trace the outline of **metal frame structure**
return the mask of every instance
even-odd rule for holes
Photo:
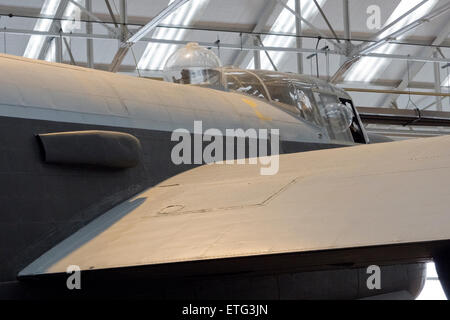
[[[61,62],[62,58],[62,45],[60,37],[57,35],[53,37],[48,37],[45,41],[40,51],[39,55],[39,59],[45,59],[45,58],[50,47],[52,41],[55,40],[56,48],[55,53],[56,51],[56,61]],[[61,0],[59,4],[54,17],[57,18],[61,18],[63,15],[68,3],[71,0]],[[49,30],[56,33],[60,33],[61,26],[59,20],[53,20]]]
[[[450,21],[446,21],[441,27],[439,33],[433,41],[430,47],[425,48],[423,54],[431,57],[433,53],[433,46],[438,46],[443,43],[450,33]],[[402,79],[400,84],[397,86],[396,90],[403,90],[407,88],[409,84],[408,76],[412,80],[420,71],[424,67],[425,63],[424,61],[420,62],[413,62],[410,66],[409,76],[405,67],[404,71],[404,75]],[[395,105],[396,99],[397,101],[398,95],[390,94],[385,97],[383,101],[383,105]]]
[[[280,10],[281,12],[281,7],[277,5],[276,0],[266,0],[266,2],[263,11],[260,15],[260,19],[254,28],[253,27],[252,33],[259,33],[263,32],[269,19],[275,10],[279,14]],[[239,51],[234,59],[232,64],[236,66],[243,65],[244,61],[248,63],[248,56],[246,51]],[[246,47],[252,45],[254,38],[250,35],[241,35],[242,47]]]
[[[110,72],[117,72],[119,67],[129,50],[134,44],[142,39],[146,35],[151,31],[157,27],[160,23],[163,20],[173,12],[186,3],[191,0],[175,0],[171,3],[156,16],[134,34],[131,37],[127,38],[126,23],[126,9],[125,0],[121,0],[121,8],[122,25],[121,42],[120,47],[118,51],[114,57],[111,63]]]
[[[429,0],[423,0],[367,39],[359,39],[352,37],[351,26],[351,17],[349,11],[349,0],[342,0],[344,29],[343,36],[339,36],[317,1],[313,2],[329,30],[321,30],[302,16],[300,0],[295,0],[295,8],[288,7],[286,0],[266,0],[259,20],[251,31],[223,30],[172,25],[163,27],[210,32],[226,32],[239,34],[242,43],[220,42],[220,49],[237,51],[232,65],[243,65],[254,56],[256,69],[260,67],[261,51],[269,57],[272,52],[284,52],[295,53],[297,58],[297,71],[301,73],[303,69],[303,54],[329,54],[341,57],[341,65],[337,72],[331,77],[331,81],[338,83],[342,80],[342,75],[357,61],[362,57],[370,57],[387,58],[393,60],[407,61],[410,65],[409,76],[405,75],[398,85],[394,86],[392,90],[384,91],[385,96],[383,105],[395,105],[398,96],[410,85],[410,81],[416,76],[426,63],[433,63],[434,69],[433,89],[437,94],[435,103],[438,110],[442,109],[442,97],[440,93],[440,63],[450,63],[450,58],[437,54],[450,33],[450,22],[446,21],[440,32],[428,47],[424,49],[420,55],[388,54],[373,52],[377,48],[386,43],[421,45],[425,44],[407,42],[401,43],[394,38],[404,34],[442,15],[450,10],[450,3],[444,3],[424,16],[415,20],[396,31],[379,39],[378,37],[402,20],[423,6]],[[86,45],[87,67],[94,67],[93,40],[98,39],[115,41],[119,42],[119,48],[108,69],[114,72],[118,71],[123,60],[132,46],[139,41],[167,44],[183,45],[189,42],[188,40],[157,39],[146,35],[160,25],[161,21],[190,0],[175,0],[144,25],[137,29],[128,21],[127,0],[120,0],[120,18],[114,15],[109,0],[105,0],[105,6],[111,19],[104,15],[98,16],[92,12],[92,0],[86,0],[84,7],[75,0],[62,0],[55,15],[51,17],[40,15],[33,18],[45,18],[53,20],[51,28],[47,31],[6,28],[0,31],[6,34],[31,35],[42,35],[48,37],[38,57],[44,60],[52,40],[56,43],[56,61],[62,61],[62,49],[64,45],[72,65],[76,63],[67,40],[69,38],[85,39]],[[60,26],[68,3],[74,4],[82,11],[86,25],[86,32],[63,33]],[[273,16],[277,16],[283,8],[289,11],[296,22],[295,34],[271,33],[266,29]],[[296,37],[295,47],[263,46],[260,36],[273,35],[284,37]],[[334,48],[327,50],[303,47],[303,38],[319,38],[327,40]],[[100,24],[107,30],[106,34],[93,33],[93,24]],[[216,43],[204,41],[199,44],[206,47],[216,47]],[[302,23],[311,29],[307,35],[302,29]],[[363,41],[360,45],[351,44]]]
[[[263,51],[275,51],[297,53],[325,53],[342,56],[346,56],[341,51],[333,50],[327,50],[304,48],[276,47],[263,47],[252,45],[242,45],[234,43],[225,43],[221,42],[220,45],[221,49],[226,49],[242,51],[252,51],[256,50]],[[47,31],[41,31],[18,29],[6,28],[1,30],[1,33],[23,35],[43,35],[49,37],[55,37],[61,35],[62,37],[75,38],[92,39],[113,40],[117,41],[119,39],[111,35],[105,34],[70,33],[59,33]],[[421,56],[416,56],[396,54],[367,53],[360,56],[387,58],[397,60],[427,62],[431,62],[450,63],[450,58],[445,58]],[[190,42],[189,40],[173,40],[149,38],[143,37],[138,41],[147,42],[165,43],[169,44],[184,45]],[[215,47],[217,43],[211,42],[199,42],[199,46],[210,47]]]

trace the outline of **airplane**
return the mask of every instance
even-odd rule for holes
[[[314,299],[415,298],[420,292],[425,282],[426,262],[434,260],[445,292],[449,296],[449,271],[450,218],[448,206],[450,179],[450,137],[443,137],[396,141],[367,133],[349,94],[335,86],[317,78],[298,74],[222,67],[204,70],[202,81],[194,84],[186,73],[171,83],[3,54],[0,58],[0,168],[1,172],[0,223],[0,298],[144,297],[162,299]],[[251,161],[250,136],[246,137],[246,153],[231,152],[233,160],[249,158],[241,165],[196,160],[173,163],[173,151],[180,142],[172,135],[180,128],[199,143],[201,153],[213,139],[206,132],[224,132],[228,129],[278,130],[276,138],[256,136],[259,148],[268,143],[268,158],[279,156],[277,174],[260,174],[267,163]],[[81,270],[81,289],[70,290],[67,285],[71,270]],[[381,282],[370,287],[372,271],[378,268]],[[273,150],[271,138],[279,141],[278,150]],[[199,120],[202,126],[200,132],[194,127]],[[226,140],[226,134],[215,138]]]

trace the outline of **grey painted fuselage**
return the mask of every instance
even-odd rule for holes
[[[291,153],[353,145],[348,142],[331,140],[323,130],[319,129],[265,101],[235,93],[135,78],[87,69],[2,55],[0,61],[2,76],[0,80],[0,174],[1,178],[0,213],[0,297],[38,296],[44,291],[50,296],[62,293],[60,288],[45,291],[43,287],[53,288],[43,281],[34,288],[26,282],[14,282],[19,271],[50,249],[97,217],[136,194],[196,165],[175,165],[171,159],[171,151],[176,142],[170,140],[173,129],[184,128],[193,133],[193,122],[201,119],[204,129],[252,128],[280,130],[280,153]],[[424,265],[410,260],[409,264],[386,267],[386,284],[381,292],[372,292],[361,286],[365,269],[361,266],[326,266],[322,271],[300,270],[283,271],[276,269],[262,273],[252,271],[232,273],[220,269],[213,276],[207,272],[194,278],[170,275],[156,279],[145,272],[142,279],[153,279],[155,288],[164,288],[164,297],[264,298],[358,298],[389,292],[408,291],[414,297],[423,285]],[[36,135],[49,133],[79,131],[102,130],[129,133],[138,139],[142,147],[142,156],[138,165],[132,168],[122,169],[80,165],[55,165],[43,161],[43,152]],[[112,296],[155,296],[161,291],[142,288],[133,292],[126,284],[130,275],[126,273],[122,285],[123,291],[108,294]],[[91,281],[106,281],[100,274]],[[94,290],[94,294],[106,294],[106,290]]]

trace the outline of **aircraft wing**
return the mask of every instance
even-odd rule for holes
[[[260,175],[260,165],[236,165],[215,164],[202,166],[173,177],[110,210],[43,255],[20,273],[20,277],[65,272],[68,265],[79,265],[83,271],[124,267],[173,265],[190,262],[221,261],[218,267],[224,269],[227,262],[249,256],[255,267],[258,257],[283,257],[282,263],[308,264],[312,268],[329,263],[355,263],[358,259],[347,250],[362,249],[357,256],[369,261],[428,258],[436,248],[435,244],[443,243],[450,239],[450,136],[438,137],[282,155],[279,160],[279,173],[271,176]],[[389,248],[402,248],[393,253]],[[260,267],[271,267],[269,262]]]

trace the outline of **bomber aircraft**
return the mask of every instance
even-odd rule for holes
[[[0,298],[94,297],[305,299],[413,298],[419,294],[425,281],[425,263],[434,259],[444,290],[449,294],[449,267],[450,215],[447,208],[450,191],[450,136],[393,142],[367,133],[350,96],[345,91],[317,78],[291,73],[218,67],[190,70],[183,67],[166,82],[0,54],[0,167],[1,177],[0,210]],[[70,287],[69,276],[81,270],[81,291]]]

